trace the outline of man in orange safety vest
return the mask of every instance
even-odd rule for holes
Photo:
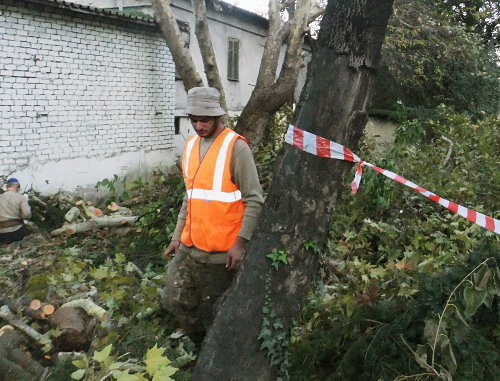
[[[186,188],[186,194],[171,241],[164,253],[167,258],[174,257],[168,267],[163,295],[163,306],[175,316],[179,324],[189,336],[196,341],[201,340],[212,322],[215,303],[230,284],[235,270],[241,262],[245,247],[256,225],[263,203],[263,195],[252,153],[245,139],[223,124],[221,118],[225,113],[220,105],[218,89],[209,87],[198,87],[188,90],[186,111],[197,135],[190,137],[185,144],[182,160],[182,171]]]

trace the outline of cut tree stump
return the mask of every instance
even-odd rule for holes
[[[66,307],[61,307],[54,312],[48,319],[49,323],[52,327],[56,327],[64,331],[63,334],[52,339],[54,347],[61,351],[72,351],[87,350],[92,338],[91,332],[95,325],[95,319],[93,319],[80,308]]]

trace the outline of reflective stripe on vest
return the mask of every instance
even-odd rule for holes
[[[241,200],[241,192],[238,190],[234,192],[222,192],[222,185],[225,165],[228,158],[228,151],[230,143],[232,139],[239,136],[233,131],[229,131],[225,137],[217,157],[213,179],[212,190],[196,189],[188,189],[188,199],[194,198],[195,199],[201,199],[213,201],[232,202],[239,200]],[[187,142],[185,155],[184,168],[184,175],[187,180],[189,174],[189,162],[194,144],[199,141],[200,137],[194,137]]]

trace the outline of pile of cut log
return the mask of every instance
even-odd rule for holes
[[[101,209],[94,207],[91,202],[87,202],[80,200],[65,214],[65,224],[60,228],[56,229],[51,232],[52,237],[64,234],[71,234],[108,227],[121,227],[134,224],[138,220],[138,216],[133,216],[131,210],[125,207],[119,206],[115,203],[108,205],[105,212]]]
[[[7,324],[0,327],[0,380],[5,381],[32,380],[44,380],[48,374],[48,368],[42,365],[41,361],[34,358],[31,352],[45,353],[42,359],[47,363],[51,364],[60,360],[74,359],[83,355],[78,352],[88,350],[95,326],[98,321],[103,322],[109,319],[107,311],[93,302],[91,297],[98,292],[93,289],[85,293],[73,296],[60,303],[60,307],[52,303],[43,303],[36,299],[29,301],[20,301],[8,300],[0,295],[0,319]],[[35,326],[48,331],[57,329],[57,334],[50,335],[50,332],[41,333],[25,321],[36,322]]]

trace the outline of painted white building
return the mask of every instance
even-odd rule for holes
[[[248,100],[254,88],[263,52],[263,48],[267,34],[268,20],[262,16],[220,1],[220,9],[216,10],[209,6],[207,10],[208,25],[219,71],[225,92],[229,116],[236,116],[240,114]],[[195,20],[190,0],[171,0],[170,5],[193,58],[194,62],[206,85],[207,83],[203,68],[203,63],[194,30]],[[183,144],[187,137],[195,134],[185,114],[186,93],[181,80],[177,76],[176,81],[176,91],[175,114],[176,132],[175,139],[178,155],[182,153]],[[150,0],[73,0],[83,4],[133,14],[141,14],[154,15]]]
[[[170,53],[157,25],[151,17],[152,11],[149,0],[73,0],[79,3],[60,0],[0,0],[0,175],[16,176],[25,184],[41,192],[52,193],[61,189],[72,191],[91,188],[100,180],[115,176],[145,176],[156,167],[167,170],[181,154],[185,139],[194,133],[185,115],[186,94],[181,79],[177,78]],[[220,10],[208,9],[209,27],[230,115],[238,115],[246,104],[255,85],[268,26],[267,19],[248,11],[221,2]],[[203,76],[203,63],[194,32],[194,18],[189,0],[172,0],[172,8],[199,72]],[[305,68],[299,79],[299,89],[305,77]]]
[[[79,186],[90,190],[100,180],[117,176],[147,175],[154,167],[169,168],[176,160],[174,137],[175,68],[169,51],[155,23],[150,20],[131,18],[80,7],[65,2],[44,0],[0,0],[0,175],[19,177],[23,185],[48,194],[62,189],[75,192]]]

